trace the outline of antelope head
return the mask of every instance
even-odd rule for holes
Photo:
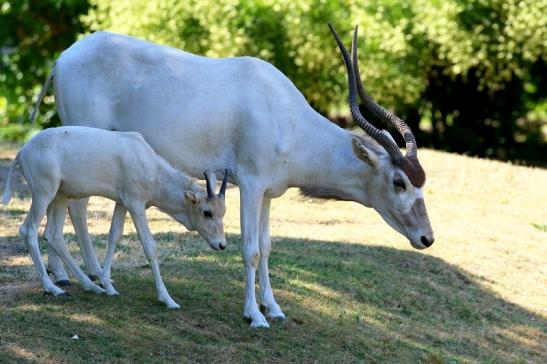
[[[352,58],[348,53],[335,29],[329,24],[330,29],[339,47],[347,70],[349,89],[349,103],[352,116],[358,125],[372,138],[385,149],[387,155],[380,155],[366,146],[357,138],[353,138],[353,150],[356,156],[365,163],[375,169],[374,177],[368,187],[369,203],[382,217],[389,225],[409,239],[412,246],[418,249],[424,249],[432,245],[434,241],[434,235],[429,220],[425,205],[423,194],[423,187],[425,183],[425,173],[417,158],[417,148],[415,138],[412,132],[405,122],[380,106],[368,95],[361,81],[358,63],[357,50],[357,25],[355,28],[352,43]],[[358,108],[357,94],[361,99],[365,107],[376,115],[382,120],[393,125],[404,138],[406,145],[406,154],[404,155],[387,131],[379,130],[366,120]]]

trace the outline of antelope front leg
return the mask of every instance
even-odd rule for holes
[[[120,203],[116,203],[109,234],[109,243],[103,265],[103,268],[99,276],[100,281],[105,288],[108,295],[118,295],[118,293],[112,284],[111,277],[111,267],[117,243],[118,243],[122,236],[127,209]]]
[[[160,274],[157,251],[156,247],[156,243],[149,229],[144,206],[134,207],[128,208],[138,234],[140,240],[143,246],[145,254],[150,263],[154,278],[157,292],[159,300],[167,305],[168,308],[173,309],[179,309],[180,307],[170,296],[165,286]]]
[[[244,312],[243,316],[251,320],[251,327],[256,328],[261,327],[268,328],[270,327],[265,317],[260,311],[256,300],[255,289],[256,270],[260,259],[259,242],[258,242],[260,211],[263,196],[263,192],[251,187],[240,186],[241,212],[241,227],[243,244],[243,258],[245,267],[246,283]]]
[[[269,228],[269,216],[271,201],[271,199],[264,197],[262,203],[260,219],[259,244],[260,248],[259,275],[259,288],[261,305],[265,307],[266,316],[271,319],[285,320],[286,317],[275,300],[270,283],[268,265],[268,261],[271,249],[271,240]]]

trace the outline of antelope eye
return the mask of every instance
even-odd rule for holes
[[[395,179],[393,182],[393,183],[396,188],[403,189],[403,191],[406,187],[403,180],[401,179]]]
[[[211,211],[207,210],[205,211],[203,211],[203,215],[208,218],[212,218],[213,216]]]

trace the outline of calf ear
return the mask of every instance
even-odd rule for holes
[[[188,200],[194,205],[198,205],[199,203],[199,199],[196,194],[191,191],[185,191],[184,193],[187,200]]]
[[[366,148],[357,138],[352,138],[352,145],[354,153],[358,158],[372,167],[375,168],[379,166],[379,161],[378,157],[375,152],[370,149]]]

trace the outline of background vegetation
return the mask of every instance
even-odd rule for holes
[[[25,122],[31,104],[59,52],[87,32],[105,29],[129,34],[212,57],[254,55],[270,61],[289,77],[317,110],[348,126],[346,101],[347,89],[342,62],[326,24],[332,21],[348,43],[354,24],[360,25],[360,56],[363,75],[370,93],[381,103],[405,118],[416,131],[420,145],[483,156],[545,164],[547,160],[547,150],[545,142],[547,112],[547,0],[382,0],[370,1],[296,0],[291,1],[265,0],[242,1],[236,0],[91,0],[87,1],[67,0],[2,0],[0,8],[0,109],[1,139],[23,139],[31,127]],[[42,127],[57,123],[53,99],[49,98],[40,121]]]

